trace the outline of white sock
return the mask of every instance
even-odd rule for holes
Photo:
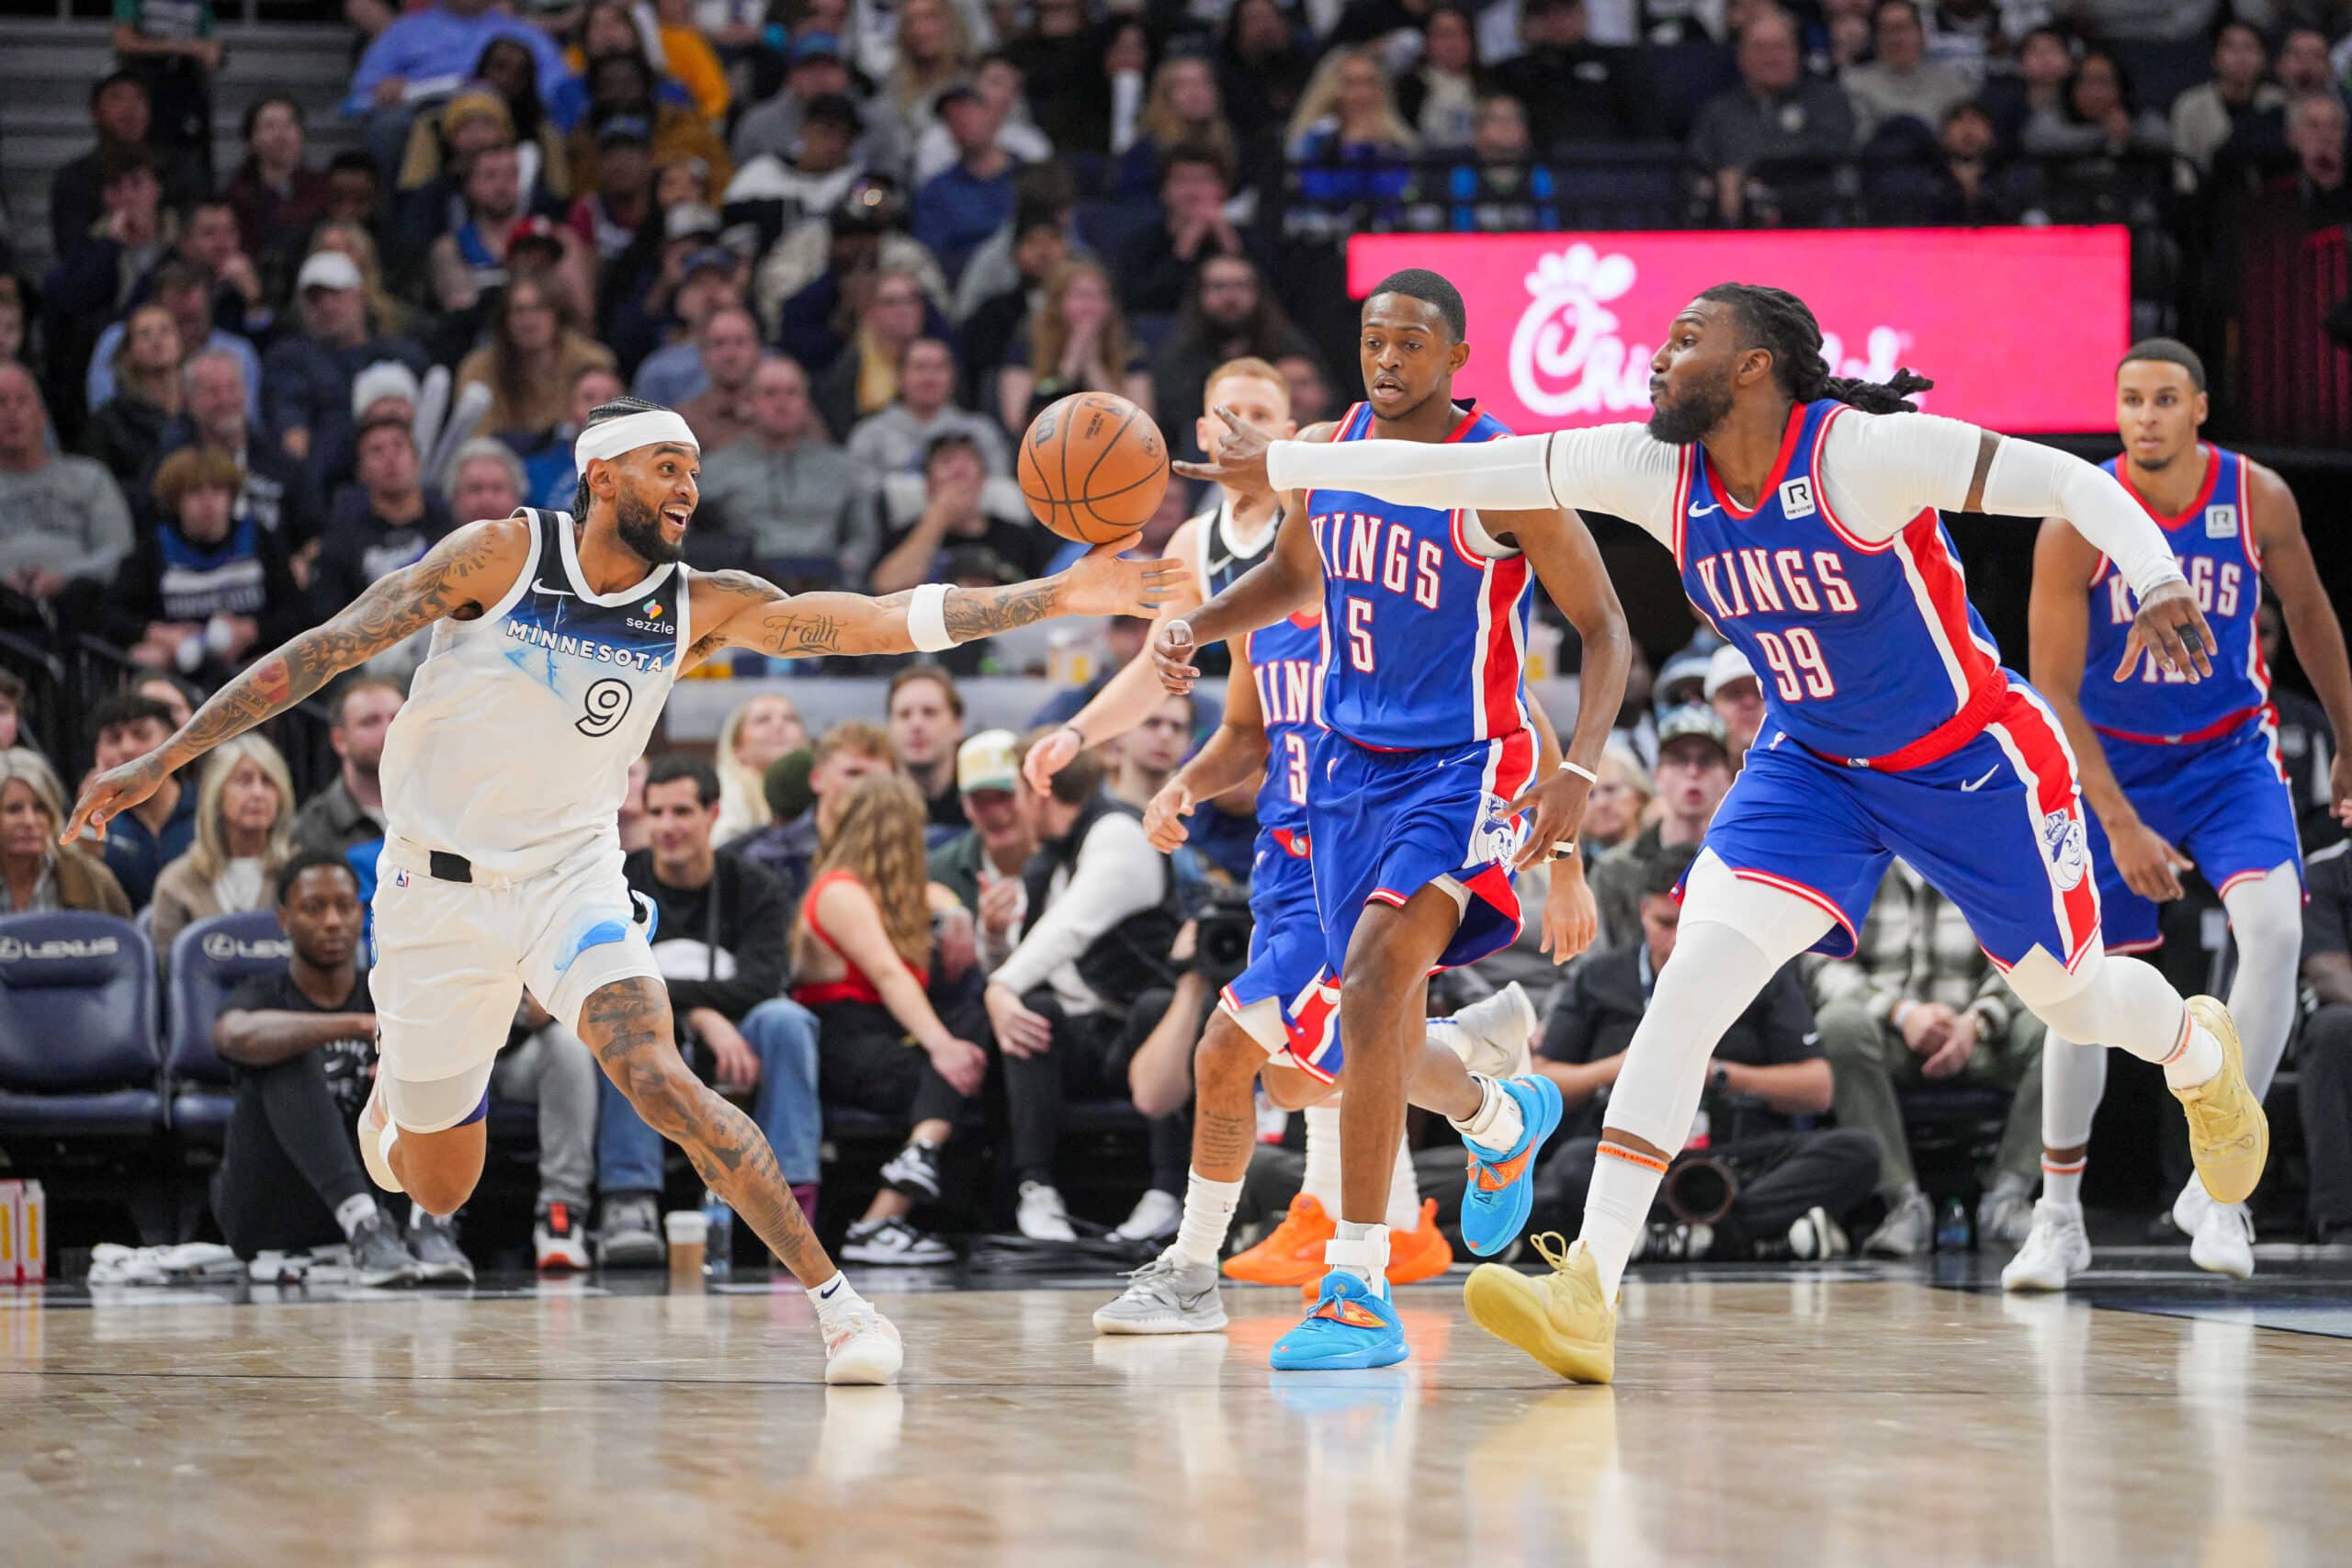
[[[1626,1264],[1642,1235],[1667,1163],[1605,1140],[1600,1144],[1578,1236],[1597,1263],[1605,1299],[1615,1301]]]
[[[1189,1263],[1210,1268],[1216,1266],[1243,1184],[1241,1180],[1219,1181],[1206,1179],[1196,1170],[1189,1171],[1180,1227],[1170,1247],[1180,1258]]]
[[[865,1300],[838,1270],[831,1279],[808,1292],[821,1330],[828,1333],[842,1325],[848,1313]]]
[[[1315,1198],[1329,1214],[1336,1215],[1341,1205],[1341,1145],[1340,1132],[1340,1096],[1334,1096],[1304,1111],[1306,1167],[1300,1191]]]
[[[2246,1077],[2257,1100],[2267,1095],[2291,1032],[2296,1002],[2301,937],[2302,885],[2295,866],[2288,863],[2261,874],[2233,877],[2222,895],[2236,945],[2237,967],[2225,1000],[2241,1033]]]
[[[2177,1089],[2204,1085],[2221,1071],[2223,1058],[2218,1040],[2187,1012],[2184,1003],[2181,1040],[2171,1054],[2161,1059],[2167,1086]]]
[[[1514,1147],[1525,1133],[1523,1117],[1516,1099],[1502,1090],[1494,1080],[1474,1073],[1470,1076],[1481,1091],[1482,1100],[1479,1110],[1467,1119],[1449,1122],[1467,1140],[1490,1152],[1500,1155]]]
[[[347,1238],[353,1237],[360,1227],[379,1215],[379,1210],[372,1195],[362,1191],[346,1199],[334,1210],[334,1218]]]
[[[1410,1235],[1419,1229],[1421,1202],[1409,1140],[1400,1139],[1400,1145],[1392,1167],[1391,1184],[1387,1201],[1386,1224],[1391,1231]]]
[[[2079,1207],[2081,1183],[2086,1166],[2086,1157],[2078,1157],[2068,1163],[2058,1163],[2045,1153],[2041,1164],[2043,1180],[2042,1196],[2044,1200],[2070,1207]]]
[[[1335,1238],[1326,1244],[1326,1263],[1329,1269],[1351,1273],[1383,1299],[1388,1298],[1385,1272],[1389,1258],[1389,1228],[1384,1224],[1369,1224],[1339,1220]]]

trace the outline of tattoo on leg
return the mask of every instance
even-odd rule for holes
[[[1196,1104],[1194,1134],[1195,1161],[1204,1170],[1247,1167],[1254,1141],[1255,1131],[1254,1117],[1248,1115],[1234,1116]]]
[[[600,987],[587,998],[579,1033],[650,1126],[684,1148],[697,1171],[805,1285],[814,1286],[831,1277],[836,1268],[811,1231],[763,1134],[746,1114],[694,1077],[684,1065],[675,1043],[666,990],[652,979],[632,978]]]

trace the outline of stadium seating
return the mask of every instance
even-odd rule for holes
[[[162,1114],[156,1032],[156,972],[152,945],[130,922],[96,913],[69,911],[0,918],[0,1137],[119,1138],[151,1135]]]
[[[217,1055],[212,1040],[214,1024],[229,994],[250,977],[283,969],[290,950],[273,912],[238,911],[197,921],[179,933],[171,949],[164,1035],[164,1060],[169,1124],[185,1137],[218,1144],[232,1107],[230,1067]]]

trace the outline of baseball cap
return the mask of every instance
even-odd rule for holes
[[[666,239],[672,241],[698,236],[718,236],[722,227],[720,217],[714,209],[700,202],[685,202],[669,210],[665,217],[664,235]]]
[[[363,368],[353,379],[352,412],[354,419],[362,419],[376,403],[387,399],[400,399],[413,406],[420,400],[422,389],[419,378],[406,365],[395,360],[374,362]]]
[[[542,215],[530,215],[516,221],[509,232],[509,248],[527,243],[536,242],[560,250],[561,241],[558,225],[551,220]]]
[[[803,124],[830,124],[854,134],[863,128],[856,104],[844,94],[822,94],[810,98],[804,110]]]
[[[1012,731],[1001,728],[980,731],[965,739],[956,752],[956,780],[959,793],[967,795],[984,790],[1013,791],[1018,773],[1017,739]]]
[[[1714,651],[1708,661],[1702,689],[1702,695],[1710,702],[1725,687],[1740,680],[1757,678],[1751,663],[1744,651],[1733,645],[1726,644]]]
[[[1729,752],[1727,731],[1723,720],[1710,708],[1698,704],[1688,704],[1670,710],[1660,720],[1657,731],[1658,752],[1662,761],[1668,746],[1679,739],[1695,737],[1711,742],[1728,761]]]
[[[644,117],[631,114],[613,114],[599,121],[595,128],[595,142],[598,148],[620,144],[650,145],[652,138],[651,127]]]
[[[1677,685],[1686,682],[1703,683],[1710,666],[1709,655],[1685,649],[1669,657],[1657,676],[1654,687],[1661,699]]]
[[[811,61],[826,59],[841,62],[844,57],[838,36],[829,31],[812,31],[793,39],[786,52],[787,65],[796,65]]]
[[[305,290],[315,288],[341,290],[360,288],[363,281],[356,263],[346,254],[339,251],[322,250],[311,254],[303,263],[298,274],[298,289]]]
[[[934,116],[944,117],[947,107],[954,102],[969,99],[977,99],[979,96],[974,84],[968,78],[957,78],[938,90],[933,100],[932,107]]]
[[[679,276],[682,283],[698,272],[708,269],[718,269],[732,275],[739,261],[736,254],[718,245],[708,245],[696,250],[686,260]]]

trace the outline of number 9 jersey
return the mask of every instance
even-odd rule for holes
[[[617,846],[616,822],[631,763],[642,755],[689,644],[687,568],[663,563],[632,587],[607,595],[590,592],[579,570],[572,519],[568,513],[526,509],[533,532],[530,553],[512,589],[474,621],[437,621],[404,705],[389,729],[381,765],[387,830],[422,849],[462,855],[482,873],[502,877],[530,876],[597,845]]]

